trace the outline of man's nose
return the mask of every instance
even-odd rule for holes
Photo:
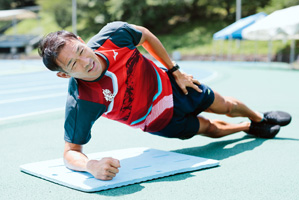
[[[81,66],[86,67],[84,68],[89,67],[90,62],[88,58],[84,57],[79,57],[78,60],[80,62]]]

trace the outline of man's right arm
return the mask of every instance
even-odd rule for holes
[[[133,27],[141,32],[142,32],[142,36],[140,40],[138,45],[142,45],[153,57],[161,63],[168,69],[171,70],[174,65],[161,41],[152,33],[147,29],[145,27],[134,25],[132,25]],[[183,93],[187,95],[188,93],[187,87],[190,87],[194,89],[199,92],[202,92],[200,88],[196,85],[200,85],[200,82],[193,78],[193,76],[182,72],[180,70],[176,70],[176,71],[172,73],[179,87],[182,89]]]
[[[103,158],[100,160],[90,160],[83,152],[83,146],[81,145],[65,142],[64,155],[64,160],[65,166],[69,168],[70,169],[77,171],[84,171],[88,172],[94,176],[95,178],[103,180],[109,180],[113,179],[119,171],[118,169],[120,166],[119,160],[112,158]]]

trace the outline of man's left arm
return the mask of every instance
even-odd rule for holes
[[[153,57],[161,63],[168,69],[170,70],[174,65],[166,50],[163,45],[157,37],[147,29],[143,27],[135,25],[132,25],[133,27],[142,32],[142,36],[140,41],[138,45],[142,45]],[[179,70],[177,70],[172,73],[177,83],[182,90],[184,94],[188,95],[187,87],[190,87],[194,89],[199,92],[202,92],[197,85],[193,84],[195,83],[199,85],[201,84],[195,79],[193,79],[193,76],[182,72]]]

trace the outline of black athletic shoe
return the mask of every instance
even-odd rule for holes
[[[290,123],[292,118],[290,114],[286,112],[280,111],[272,111],[263,113],[264,114],[264,118],[265,122],[275,125],[285,126],[289,124]]]
[[[269,124],[265,122],[251,122],[250,128],[248,132],[247,130],[246,133],[256,136],[256,137],[270,139],[275,137],[278,133],[280,129],[280,127],[279,125],[275,125]]]

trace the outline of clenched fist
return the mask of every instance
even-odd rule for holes
[[[120,164],[119,160],[109,157],[105,158],[100,159],[102,160],[89,160],[87,163],[86,167],[88,172],[92,174],[96,179],[105,180],[112,180],[116,175],[119,172]]]

